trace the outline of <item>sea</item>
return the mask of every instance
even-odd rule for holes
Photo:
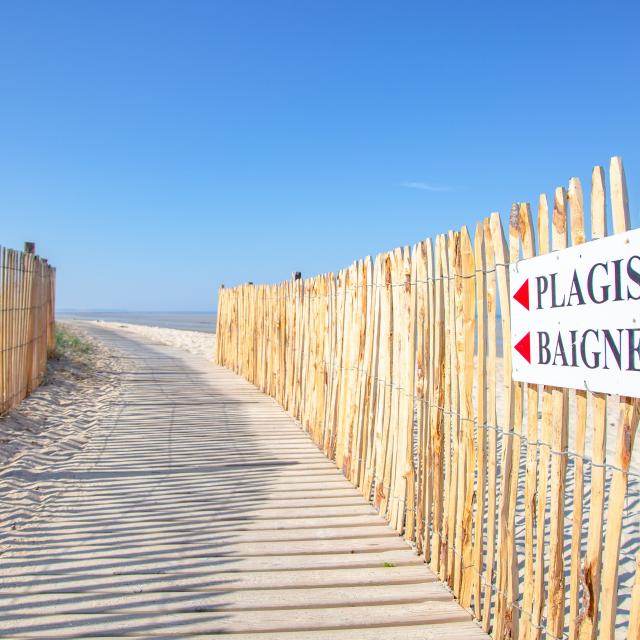
[[[215,333],[216,317],[215,312],[150,312],[128,311],[86,311],[58,310],[55,315],[61,319],[99,320],[160,327],[203,332],[208,333]]]
[[[124,311],[78,311],[62,310],[55,313],[61,319],[100,320],[161,327],[167,328],[197,331],[208,333],[215,333],[216,317],[216,312],[146,312]],[[498,357],[502,356],[502,335],[500,318],[497,318],[496,327],[496,333],[497,353]]]

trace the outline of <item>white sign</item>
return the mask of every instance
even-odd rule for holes
[[[520,261],[510,266],[511,325],[513,380],[640,397],[640,228],[548,254]]]

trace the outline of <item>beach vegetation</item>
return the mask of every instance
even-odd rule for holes
[[[75,331],[67,325],[56,323],[55,329],[56,343],[55,358],[58,360],[65,360],[76,365],[83,366],[87,366],[91,363],[94,350],[93,345],[79,333]]]

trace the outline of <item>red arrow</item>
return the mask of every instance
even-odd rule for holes
[[[530,333],[528,332],[514,347],[516,351],[530,363],[531,363],[531,354],[530,337]]]
[[[529,281],[528,278],[516,292],[512,297],[517,301],[524,307],[529,311]]]

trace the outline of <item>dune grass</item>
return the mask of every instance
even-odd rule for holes
[[[57,323],[55,328],[56,338],[56,352],[55,357],[59,360],[66,360],[78,365],[87,365],[91,364],[94,349],[93,345],[67,326]]]

